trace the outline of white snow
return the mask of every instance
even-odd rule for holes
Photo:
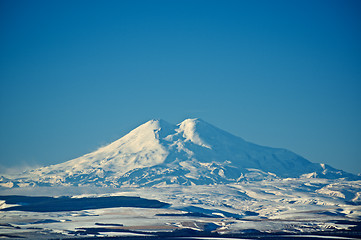
[[[14,187],[41,186],[83,186],[90,185],[119,187],[124,186],[144,186],[164,184],[208,184],[225,183],[283,177],[293,177],[312,178],[316,177],[337,178],[348,176],[357,177],[332,168],[328,165],[312,163],[298,155],[287,150],[260,146],[246,141],[222,130],[200,119],[187,119],[177,125],[173,125],[161,120],[150,120],[112,143],[95,151],[75,159],[59,164],[40,168],[29,171],[14,179],[0,178],[0,186],[10,188]]]
[[[126,226],[149,229],[158,228],[168,232],[173,228],[189,228],[201,231],[206,225],[217,228],[218,233],[231,233],[249,229],[270,232],[277,231],[309,233],[333,229],[350,229],[351,225],[334,222],[339,221],[358,221],[361,217],[361,181],[358,177],[333,168],[325,164],[312,163],[298,155],[287,150],[260,146],[246,141],[211,125],[200,119],[188,119],[177,125],[173,125],[161,120],[150,120],[114,142],[93,152],[66,162],[29,171],[15,178],[0,177],[0,195],[69,195],[75,198],[103,196],[137,196],[149,199],[155,199],[172,204],[166,209],[112,208],[70,212],[46,213],[35,213],[16,211],[2,212],[0,231],[7,233],[25,232],[24,228],[17,229],[6,224],[17,226],[31,225],[34,229],[25,231],[48,231],[68,234],[80,227],[95,227],[94,222],[109,223],[120,223]],[[208,215],[213,217],[202,217],[182,215],[189,212]],[[135,233],[121,233],[111,232],[102,235],[131,235]],[[35,223],[45,219],[61,220],[56,222]],[[12,206],[1,201],[0,210]],[[180,216],[167,216],[170,212]]]
[[[202,140],[197,132],[197,124],[201,123],[199,119],[187,119],[180,123],[179,126],[178,132],[182,132],[185,139],[185,141],[190,141],[196,144],[197,145],[210,149],[212,149],[209,145]]]
[[[45,229],[55,232],[68,233],[82,227],[97,227],[94,223],[123,224],[125,228],[136,229],[147,232],[151,229],[159,227],[160,231],[172,231],[164,226],[170,226],[182,228],[190,228],[200,231],[205,224],[216,226],[219,233],[236,233],[243,230],[252,229],[268,232],[310,233],[335,229],[347,230],[353,225],[340,222],[359,221],[361,214],[361,206],[351,204],[343,198],[317,193],[320,188],[338,188],[350,184],[349,190],[361,187],[361,181],[350,182],[346,180],[310,179],[277,179],[229,184],[186,186],[175,184],[155,187],[137,188],[122,188],[117,191],[113,188],[79,188],[80,195],[73,197],[102,196],[138,196],[149,199],[155,199],[172,204],[169,208],[153,209],[129,208],[130,207],[98,209],[69,212],[36,213],[16,211],[1,212],[0,223],[7,223],[23,228],[19,230],[0,225],[0,231],[9,232],[23,231],[25,227]],[[60,195],[76,192],[74,188],[54,187],[52,191]],[[180,215],[188,212],[199,213],[213,216],[212,218]],[[33,194],[37,195],[42,188],[32,188]],[[168,216],[163,214],[181,214],[178,216]],[[44,223],[40,220],[58,220]],[[118,233],[106,233],[107,236],[115,235]],[[311,186],[315,191],[309,191]],[[35,229],[30,231],[44,231]],[[17,193],[15,188],[13,193]]]

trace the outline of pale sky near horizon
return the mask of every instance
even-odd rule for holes
[[[254,1],[189,1],[140,1],[134,0],[124,1],[57,1],[14,1],[0,0],[0,174],[9,168],[33,167],[63,162],[85,154],[117,139],[139,125],[153,118],[161,118],[172,123],[178,123],[189,117],[197,117],[246,140],[265,146],[286,148],[314,162],[321,162],[354,173],[361,173],[361,2],[356,0]]]

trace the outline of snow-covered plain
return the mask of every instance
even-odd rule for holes
[[[231,234],[245,234],[249,237],[249,233],[286,233],[295,234],[349,231],[351,236],[356,238],[359,230],[350,231],[359,224],[361,216],[361,207],[358,199],[354,197],[360,192],[361,182],[356,181],[317,179],[290,179],[277,179],[229,184],[209,185],[195,185],[191,186],[175,185],[153,187],[125,188],[120,189],[108,188],[81,188],[77,190],[83,194],[72,197],[81,198],[88,197],[137,196],[148,199],[153,199],[172,204],[168,207],[160,208],[137,208],[125,207],[92,209],[77,211],[52,212],[0,211],[0,233],[12,236],[29,236],[29,231],[44,236],[51,234],[63,234],[67,236],[94,236],[131,236],[139,234],[155,235],[161,232],[171,232],[177,230],[191,229],[200,232],[213,232],[225,237]],[[24,193],[28,195],[45,195],[46,191],[50,195],[66,195],[68,191],[67,187],[60,188],[54,187],[49,190],[40,188],[25,189],[21,192],[16,189],[10,189],[0,192],[1,195]],[[70,192],[76,192],[76,188],[71,188]],[[345,184],[350,184],[348,188],[344,190]],[[350,194],[342,195],[345,190]]]
[[[23,237],[36,239],[45,238],[95,236],[153,236],[158,237],[192,235],[200,237],[204,234],[215,237],[248,237],[272,234],[325,234],[329,237],[335,236],[353,239],[360,236],[361,204],[361,177],[321,164],[313,163],[288,150],[265,147],[251,143],[215,127],[199,119],[188,119],[177,125],[173,125],[161,120],[152,120],[138,127],[122,138],[91,153],[63,163],[31,170],[16,176],[4,176],[0,178],[0,237]],[[134,196],[162,202],[170,205],[154,208],[111,206],[101,207],[87,206],[83,209],[68,211],[55,211],[39,212],[39,205],[32,210],[8,210],[17,205],[3,200],[6,195],[41,196],[70,196],[86,203],[86,198],[125,196]],[[18,205],[29,204],[18,201]]]

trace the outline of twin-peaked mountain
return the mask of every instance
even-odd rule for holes
[[[87,185],[110,186],[149,186],[167,184],[213,184],[281,177],[313,177],[334,178],[347,177],[351,178],[357,177],[326,165],[313,163],[294,153],[284,149],[265,147],[251,143],[222,130],[200,119],[187,119],[177,125],[173,125],[162,120],[152,120],[145,123],[121,138],[110,144],[95,151],[75,159],[59,164],[35,169],[24,173],[18,178],[12,180],[3,178],[1,182],[3,186],[34,186],[73,185],[78,186]]]

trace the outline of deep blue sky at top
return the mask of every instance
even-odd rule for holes
[[[0,168],[28,165],[32,166],[58,163],[80,156],[122,136],[135,127],[152,118],[161,118],[172,123],[177,123],[188,117],[198,117],[247,140],[263,145],[287,148],[315,162],[323,162],[354,173],[361,172],[361,2],[344,0],[280,1],[187,1],[120,1],[0,1]]]

